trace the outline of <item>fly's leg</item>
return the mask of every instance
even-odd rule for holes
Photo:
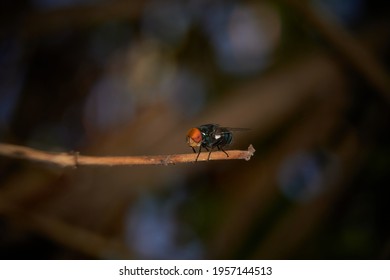
[[[199,147],[199,150],[196,157],[195,161],[196,163],[201,152],[201,147]],[[192,147],[195,153],[196,153],[195,149]]]
[[[196,153],[196,151],[194,147],[191,147],[194,153]]]
[[[219,150],[226,154],[227,157],[229,157],[228,153],[221,147],[219,146],[217,146],[218,150]]]
[[[207,160],[209,161],[212,150],[213,149],[210,149]]]
[[[212,150],[212,147],[209,151],[209,148],[205,147],[203,148],[207,149],[205,150],[209,152],[207,160],[209,161]]]
[[[209,149],[206,147],[203,148],[207,149],[205,150],[209,152],[207,160],[209,161],[212,150],[213,149]],[[203,147],[199,147],[199,150],[196,157],[195,161],[196,163],[198,159],[201,152],[201,148]],[[196,150],[192,147],[192,148],[196,154]],[[228,156],[226,152],[224,150],[224,153]]]

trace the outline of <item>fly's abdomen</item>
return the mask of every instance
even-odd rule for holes
[[[230,144],[232,142],[233,136],[231,132],[227,130],[223,129],[222,128],[220,133],[216,133],[214,137],[215,138],[215,142],[213,146],[214,147],[218,147],[218,146],[222,148],[223,147]]]
[[[206,124],[199,127],[197,128],[201,131],[202,135],[202,147],[212,149],[216,147],[221,148],[231,143],[232,141],[233,136],[231,131],[227,128],[214,124]]]

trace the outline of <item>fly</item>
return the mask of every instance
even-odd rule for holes
[[[236,128],[222,127],[216,124],[206,124],[190,129],[187,134],[187,143],[193,150],[197,155],[195,161],[197,161],[203,147],[209,152],[207,160],[209,161],[212,150],[215,148],[225,153],[228,158],[229,156],[228,154],[223,148],[228,145],[231,144],[233,137],[232,131],[244,131],[249,129],[243,128]],[[198,153],[195,148],[195,147],[199,147]]]

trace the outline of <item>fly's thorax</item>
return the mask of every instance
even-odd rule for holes
[[[201,131],[197,128],[191,128],[187,133],[187,142],[189,146],[194,147],[199,147],[202,143],[202,135]]]

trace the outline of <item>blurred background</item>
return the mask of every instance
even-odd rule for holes
[[[390,257],[390,190],[390,89],[389,82],[390,10],[388,1],[346,0],[289,0],[267,1],[170,0],[166,1],[19,0],[2,2],[0,8],[0,141],[53,152],[79,152],[84,155],[104,156],[153,155],[193,152],[184,141],[188,129],[206,123],[252,129],[235,135],[231,149],[247,149],[251,143],[257,151],[251,160],[205,162],[167,166],[58,168],[49,165],[0,157],[0,255],[2,259],[381,259]]]

